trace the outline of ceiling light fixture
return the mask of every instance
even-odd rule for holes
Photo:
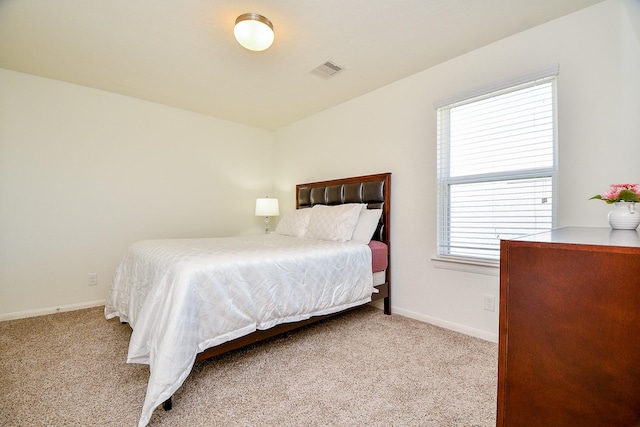
[[[270,47],[274,40],[273,25],[269,19],[257,13],[246,13],[239,16],[235,21],[234,34],[237,41],[244,47],[249,50],[256,51],[262,51]]]

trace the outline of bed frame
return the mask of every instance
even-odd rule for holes
[[[382,209],[382,215],[376,231],[372,239],[380,241],[387,245],[389,260],[384,283],[376,287],[378,292],[372,294],[372,301],[383,300],[385,314],[391,315],[390,269],[391,247],[390,243],[391,173],[377,174],[309,183],[296,185],[296,209],[310,208],[316,204],[331,205],[336,205],[348,203],[366,203],[368,209]],[[321,316],[315,316],[305,320],[297,322],[280,324],[266,330],[258,330],[252,333],[210,348],[196,355],[196,362],[208,359],[279,335],[337,315],[345,312],[344,311]],[[164,410],[170,410],[172,406],[172,399],[168,398],[163,404]]]

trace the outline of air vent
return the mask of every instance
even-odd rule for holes
[[[336,74],[344,69],[344,68],[330,61],[326,61],[326,62],[317,67],[310,72],[313,74],[319,76],[326,79],[333,77]]]

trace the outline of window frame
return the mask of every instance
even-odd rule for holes
[[[558,69],[557,65],[515,78],[442,101],[435,105],[437,122],[437,198],[437,240],[436,254],[432,259],[436,267],[453,269],[496,275],[496,269],[499,265],[499,252],[497,258],[463,256],[451,253],[450,234],[450,186],[458,184],[525,179],[547,178],[551,179],[551,229],[556,228],[557,224],[558,199],[557,195],[558,149],[558,128],[557,83]],[[508,93],[526,89],[551,82],[552,112],[552,165],[548,167],[526,168],[504,172],[484,173],[450,177],[450,153],[449,128],[443,129],[442,113],[449,114],[452,108],[484,100]],[[445,150],[447,162],[443,162],[441,150]],[[451,265],[458,264],[457,268]]]

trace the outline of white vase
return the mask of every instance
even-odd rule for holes
[[[616,202],[613,210],[608,213],[608,218],[611,228],[615,230],[635,230],[640,223],[640,211],[636,210],[635,202]]]

